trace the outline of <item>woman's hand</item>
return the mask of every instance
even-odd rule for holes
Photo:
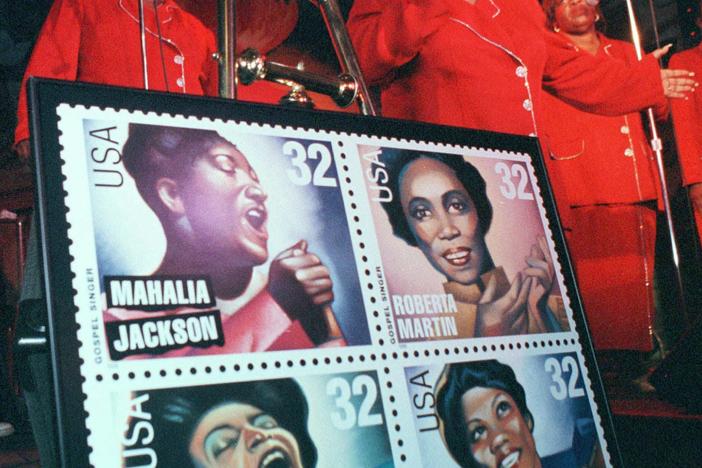
[[[331,336],[341,335],[329,305],[333,300],[332,281],[329,271],[317,256],[307,251],[307,242],[302,240],[278,255],[271,263],[268,287],[270,294],[289,316],[291,320],[298,320],[312,341],[316,344],[321,344]]]
[[[670,50],[672,46],[672,44],[668,44],[664,46],[659,48],[652,51],[651,54],[656,60],[658,60],[667,54]]]
[[[693,73],[686,70],[661,69],[661,77],[663,89],[665,96],[669,98],[686,98],[689,93],[694,92],[699,83],[690,77],[696,76]]]
[[[672,69],[661,69],[661,80],[665,97],[671,98],[686,98],[688,93],[693,92],[699,83],[691,78],[696,75],[688,70]],[[672,45],[670,44],[655,50],[650,54],[657,60],[668,53]]]
[[[506,294],[501,297],[497,298],[497,282],[494,276],[490,278],[477,307],[476,325],[475,336],[498,336],[522,334],[527,332],[528,321],[526,305],[532,278],[525,278],[522,274],[518,273]]]
[[[532,245],[530,256],[525,258],[528,266],[522,273],[527,277],[533,279],[529,289],[527,305],[528,305],[529,329],[530,332],[545,332],[549,331],[542,319],[541,312],[544,308],[555,279],[555,271],[548,245],[544,236],[538,235],[536,244]]]

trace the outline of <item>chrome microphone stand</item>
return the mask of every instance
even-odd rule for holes
[[[359,63],[346,28],[341,11],[337,0],[311,0],[320,10],[322,14],[329,33],[338,59],[342,68],[342,72],[353,76],[357,81],[359,88],[357,99],[361,112],[365,115],[377,115],[368,90],[362,75]]]
[[[219,96],[232,99],[237,99],[237,95],[238,79],[236,71],[236,0],[218,0],[218,47],[220,52],[215,58],[219,59]]]
[[[144,7],[144,0],[139,0],[139,15],[140,35],[141,43],[142,65],[143,77],[144,85],[144,89],[149,90],[148,68],[146,50],[146,39]]]
[[[358,100],[360,87],[357,79],[349,73],[342,73],[335,78],[331,78],[307,72],[298,68],[288,66],[274,62],[268,61],[254,49],[246,49],[237,60],[237,74],[241,83],[247,85],[257,80],[263,79],[289,85],[294,89],[296,85],[331,97],[339,107],[345,107],[351,104],[354,100]],[[363,114],[369,115],[362,107]]]
[[[683,320],[687,321],[687,312],[680,265],[680,257],[678,244],[676,239],[665,169],[663,159],[663,145],[659,135],[652,107],[646,111],[650,127],[651,135],[651,146],[654,152],[659,177],[662,200],[670,244],[677,290],[678,299],[683,316]],[[631,0],[626,0],[627,9],[631,31],[632,41],[635,48],[637,58],[640,62],[643,57],[640,35],[635,13]]]
[[[339,106],[344,107],[356,100],[363,115],[377,115],[361,72],[359,64],[345,25],[337,0],[310,0],[318,8],[322,14],[342,71],[335,79],[309,73],[297,68],[268,61],[256,51],[250,49],[244,52],[240,57],[236,58],[235,15],[235,0],[219,0],[219,53],[214,57],[219,60],[220,82],[220,97],[236,98],[236,88],[238,83],[249,84],[256,80],[264,79],[293,86],[293,93],[287,97],[296,95],[304,96],[304,88],[329,95]]]

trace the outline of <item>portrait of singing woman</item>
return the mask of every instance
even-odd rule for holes
[[[493,217],[493,208],[486,191],[486,182],[477,169],[460,156],[435,153],[403,150],[395,152],[386,151],[381,158],[389,177],[387,186],[393,193],[392,201],[382,204],[393,230],[394,235],[420,250],[434,269],[445,277],[444,290],[456,300],[458,312],[457,323],[461,337],[493,336],[553,332],[568,329],[566,314],[559,296],[550,296],[555,277],[554,267],[546,240],[541,235],[536,238],[529,252],[518,253],[525,258],[524,267],[509,281],[503,268],[496,266],[486,241]]]
[[[231,142],[211,130],[137,124],[129,125],[129,135],[122,152],[124,166],[133,178],[140,195],[160,221],[166,240],[166,250],[155,275],[205,275],[211,279],[222,319],[225,346],[193,351],[199,353],[247,352],[277,349],[291,349],[344,344],[331,305],[334,299],[332,278],[328,269],[304,239],[291,240],[288,248],[274,256],[267,275],[257,270],[269,259],[267,194],[248,158]],[[116,318],[121,320],[135,318],[135,311],[126,311]],[[109,310],[113,316],[121,312]]]
[[[440,429],[442,439],[451,456],[463,468],[508,468],[512,467],[537,468],[578,467],[600,468],[604,466],[602,452],[598,442],[594,422],[591,417],[576,417],[571,437],[563,449],[544,456],[538,453],[534,432],[535,425],[539,423],[551,428],[548,415],[534,415],[527,405],[527,395],[511,367],[495,360],[465,363],[456,363],[446,366],[436,386],[436,410],[441,422]]]
[[[152,415],[153,439],[150,446],[156,453],[159,466],[178,466],[198,468],[237,467],[284,468],[315,467],[317,460],[317,449],[308,431],[309,408],[307,400],[300,386],[291,378],[277,380],[242,382],[238,383],[140,392],[142,398],[148,396],[142,408]],[[134,427],[135,421],[131,421],[129,426]]]

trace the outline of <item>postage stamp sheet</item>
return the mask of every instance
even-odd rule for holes
[[[91,461],[102,466],[260,466],[264,467],[413,466],[571,466],[611,465],[559,262],[529,155],[514,152],[237,121],[227,121],[106,108],[62,105],[57,109],[77,328]]]

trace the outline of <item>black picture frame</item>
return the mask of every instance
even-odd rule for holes
[[[80,344],[76,335],[78,325],[73,318],[76,312],[73,297],[71,263],[64,189],[62,183],[57,107],[61,104],[120,108],[132,111],[178,114],[216,119],[252,122],[374,135],[400,139],[420,140],[520,152],[531,155],[562,270],[587,368],[611,458],[615,465],[623,466],[604,389],[595,358],[587,323],[543,161],[539,141],[535,138],[381,118],[361,116],[338,112],[321,112],[208,98],[34,78],[29,81],[29,99],[35,171],[36,207],[39,215],[42,262],[48,319],[50,354],[53,375],[57,433],[61,465],[71,467],[88,465],[89,448],[83,401],[81,367],[78,351]]]

